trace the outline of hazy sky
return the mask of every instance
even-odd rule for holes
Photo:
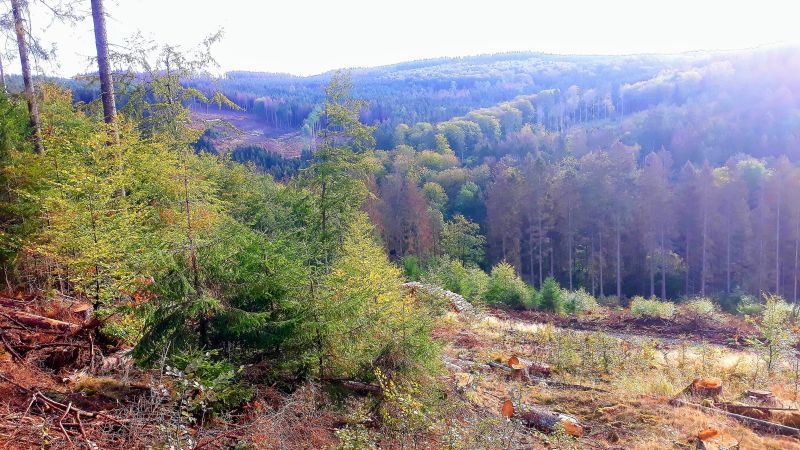
[[[223,70],[236,69],[313,74],[335,68],[373,66],[409,60],[442,56],[459,56],[517,50],[588,54],[664,53],[709,49],[736,49],[763,45],[800,43],[800,28],[797,24],[798,12],[789,0],[740,1],[736,0],[545,0],[512,1],[428,0],[322,0],[318,1],[222,0],[106,0],[109,40],[118,44],[138,31],[156,41],[191,47],[211,32],[223,27],[226,37],[213,51]],[[91,69],[87,58],[94,53],[91,19],[72,28],[50,22],[42,9],[33,5],[33,25],[44,41],[56,43],[60,67],[44,67],[49,74],[71,75]],[[13,42],[6,40],[6,49],[12,49]],[[16,62],[7,64],[12,72]]]

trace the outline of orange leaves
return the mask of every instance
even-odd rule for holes
[[[501,408],[501,413],[503,417],[509,418],[513,417],[514,413],[514,408],[513,404],[511,400],[505,400]]]

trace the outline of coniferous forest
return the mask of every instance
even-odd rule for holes
[[[733,51],[615,56],[588,56],[519,52],[421,60],[302,76],[263,72],[215,71],[214,50],[225,35],[214,32],[192,49],[169,43],[109,43],[114,4],[100,0],[0,0],[0,29],[14,48],[0,56],[0,448],[340,449],[705,448],[800,448],[800,307],[800,47],[785,45]],[[90,71],[68,78],[42,73],[39,61],[59,59],[32,25],[31,9],[44,6],[48,20],[68,24],[91,21],[95,48]]]

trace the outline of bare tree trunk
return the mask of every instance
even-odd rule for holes
[[[599,244],[599,253],[600,257],[599,266],[599,279],[600,297],[603,298],[605,297],[604,292],[604,286],[603,267],[604,263],[603,258],[603,251],[602,234],[601,230],[598,234],[599,241],[598,246]]]
[[[781,209],[782,191],[779,185],[778,190],[776,220],[776,227],[775,268],[776,272],[775,277],[775,291],[776,295],[780,295],[780,277],[781,273],[780,260],[780,243],[781,235],[780,231],[781,225]]]
[[[648,265],[650,282],[650,298],[655,297],[655,275],[654,264],[652,256],[649,259]]]
[[[689,227],[687,226],[686,234],[685,239],[685,260],[686,264],[685,281],[685,294],[688,298],[689,294],[690,278],[690,248]]]
[[[539,229],[538,238],[538,247],[539,256],[538,254],[539,264],[539,287],[543,286],[543,219],[540,211],[538,219],[538,225]]]
[[[702,246],[701,267],[701,296],[705,296],[706,277],[707,257],[707,238],[708,224],[707,209],[707,205],[704,205],[703,214]]]
[[[104,121],[112,127],[109,131],[112,139],[116,142],[118,139],[118,132],[115,126],[116,108],[115,102],[113,81],[110,66],[103,0],[91,0],[92,14],[97,54],[98,71],[101,87],[101,93],[104,115]]]
[[[569,289],[572,290],[574,289],[573,284],[573,239],[571,221],[571,205],[568,205],[568,266],[569,272],[568,276],[569,284]]]
[[[800,256],[800,213],[798,213],[798,217],[796,218],[795,241],[794,265],[793,284],[793,302],[797,302],[798,286],[798,256]]]
[[[532,218],[530,214],[528,214],[528,242],[529,276],[531,285],[535,285],[534,264],[534,259],[533,236],[533,227]]]
[[[28,107],[30,126],[33,134],[34,152],[40,153],[44,150],[41,141],[41,137],[39,115],[39,109],[33,84],[29,61],[28,49],[25,37],[25,32],[21,1],[19,0],[10,0],[14,19],[15,31],[19,52],[21,68],[25,91],[25,95]]]
[[[622,298],[621,291],[621,233],[619,219],[617,219],[616,240],[616,294],[618,300]]]
[[[731,239],[730,220],[727,226],[726,247],[726,293],[730,294],[731,290]]]
[[[662,224],[661,231],[661,256],[661,296],[662,300],[666,300],[666,264],[665,241],[665,232]]]
[[[2,55],[0,55],[0,88],[1,86],[3,94],[7,93],[7,86],[6,88],[4,69],[2,59]]]

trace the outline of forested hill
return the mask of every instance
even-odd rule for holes
[[[613,87],[651,77],[668,67],[687,67],[695,60],[708,58],[701,55],[684,55],[671,57],[639,56],[608,57],[551,55],[538,53],[505,53],[459,58],[442,58],[408,62],[372,68],[358,68],[350,70],[354,85],[354,95],[368,102],[361,119],[369,123],[440,122],[473,109],[510,99],[517,95],[536,92],[543,89],[567,89],[572,85]],[[275,126],[302,126],[307,117],[323,99],[323,89],[333,72],[308,77],[254,72],[229,72],[223,80],[194,80],[193,85],[209,92],[215,85],[240,106],[261,115]]]

